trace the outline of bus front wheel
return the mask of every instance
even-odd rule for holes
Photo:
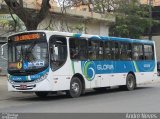
[[[36,96],[41,97],[39,98],[43,98],[47,97],[48,93],[49,92],[35,92]]]
[[[82,92],[82,84],[81,80],[77,77],[73,77],[70,84],[70,89],[71,90],[67,91],[67,95],[68,95],[73,98],[76,98],[80,96]]]
[[[136,87],[136,80],[134,75],[132,74],[128,74],[126,81],[126,89],[129,91],[134,90]]]

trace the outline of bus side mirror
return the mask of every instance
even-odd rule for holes
[[[7,54],[7,52],[5,53],[5,50],[4,51],[5,47],[7,50],[6,46],[7,48],[8,43],[6,43],[2,45],[1,48],[1,58],[5,60],[6,60],[8,59],[4,57],[6,56],[4,55]]]

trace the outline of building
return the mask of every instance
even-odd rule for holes
[[[150,1],[151,1],[152,5],[155,6],[160,6],[160,1],[158,0],[144,0],[140,0],[141,4],[149,4]]]
[[[93,13],[88,11],[83,11],[76,9],[68,9],[70,8],[62,9],[61,7],[57,7],[57,3],[53,1],[50,3],[51,7],[50,12],[44,20],[39,24],[38,29],[52,30],[59,31],[66,31],[80,33],[92,34],[99,35],[108,35],[109,33],[109,25],[115,22],[115,18],[114,16],[110,14],[106,15],[102,15],[97,13]],[[2,35],[0,35],[1,43],[0,45],[4,44],[7,41],[6,38],[8,35],[13,33],[13,29],[14,27],[12,18],[10,15],[4,2],[1,4],[0,17],[0,34],[4,34]],[[41,5],[41,1],[39,0],[27,0],[27,2],[24,2],[24,6],[29,9],[31,9],[37,11],[39,10]],[[26,30],[23,24],[20,20],[15,14],[14,17],[14,18],[19,21],[19,25],[15,32],[22,31]],[[3,72],[0,74],[5,74],[6,72],[6,70],[7,62],[1,58],[0,57],[0,62],[2,62],[4,63],[0,63],[0,67],[4,68],[3,69]],[[4,22],[6,23],[4,26]]]

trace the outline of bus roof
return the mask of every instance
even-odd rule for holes
[[[119,41],[133,43],[137,43],[148,44],[152,44],[155,42],[147,39],[138,39],[124,38],[118,37],[106,36],[94,35],[86,34],[76,33],[64,32],[56,31],[40,30],[31,30],[33,31],[29,31],[21,32],[13,34],[14,35],[16,35],[27,32],[42,32],[52,34],[61,35],[70,37],[81,38],[81,37],[84,38],[93,39],[105,41],[107,40],[110,41]]]

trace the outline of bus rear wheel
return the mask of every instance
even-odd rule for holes
[[[67,95],[68,95],[73,98],[76,98],[80,96],[82,92],[82,83],[80,79],[78,78],[80,77],[73,77],[70,84],[70,89],[71,90],[67,91]]]
[[[128,91],[134,90],[136,87],[136,80],[134,75],[132,74],[128,74],[126,80],[126,86],[125,86]]]
[[[36,96],[41,97],[39,98],[43,98],[47,97],[48,93],[49,92],[35,92]]]

